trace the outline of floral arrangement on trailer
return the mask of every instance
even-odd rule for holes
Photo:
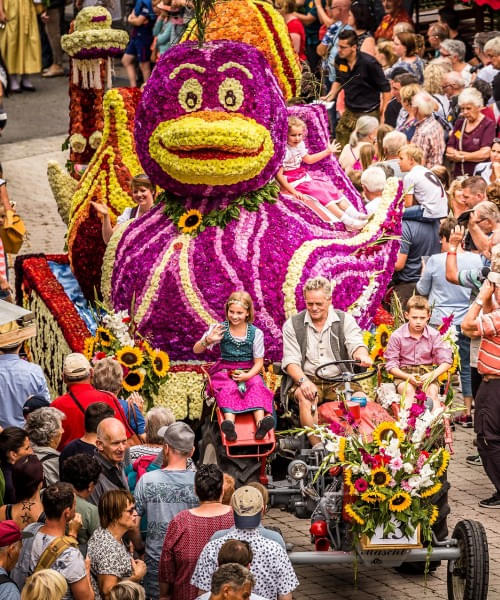
[[[153,406],[154,398],[158,396],[160,386],[167,381],[170,368],[170,360],[168,354],[161,350],[152,348],[150,344],[145,338],[137,336],[134,320],[126,310],[105,312],[102,305],[98,304],[98,313],[95,318],[98,325],[95,336],[85,339],[84,353],[89,360],[94,363],[103,358],[110,357],[118,361],[123,369],[123,388],[127,395],[136,392],[141,392],[145,397],[147,410]]]
[[[445,428],[445,410],[431,412],[426,406],[426,393],[419,391],[416,395],[412,405],[406,408],[404,397],[388,414],[388,419],[378,424],[369,438],[357,431],[356,418],[345,403],[343,420],[326,425],[295,430],[300,435],[313,433],[322,439],[327,452],[318,472],[318,476],[331,468],[333,464],[343,466],[344,490],[344,518],[351,522],[355,543],[359,543],[365,535],[370,540],[381,526],[385,538],[396,531],[397,526],[407,538],[413,538],[419,528],[422,543],[431,543],[433,526],[439,518],[439,509],[436,503],[443,486],[443,480],[450,458],[450,452],[440,445]]]

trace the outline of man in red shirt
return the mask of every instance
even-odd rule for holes
[[[63,369],[63,377],[69,392],[57,398],[52,402],[51,406],[62,411],[67,416],[63,421],[64,431],[58,448],[59,452],[70,442],[83,436],[85,432],[84,427],[84,415],[86,407],[96,402],[105,402],[114,410],[116,418],[120,420],[125,426],[128,438],[132,434],[118,400],[112,393],[95,389],[91,384],[92,370],[90,363],[82,353],[72,353],[65,357]]]

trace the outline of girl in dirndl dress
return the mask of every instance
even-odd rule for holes
[[[254,305],[248,292],[232,292],[225,305],[226,321],[212,326],[194,346],[193,351],[197,354],[211,348],[216,344],[220,344],[221,358],[210,370],[211,386],[218,405],[225,417],[221,427],[228,441],[235,441],[237,437],[235,426],[235,413],[253,412],[257,427],[255,436],[257,440],[263,439],[274,426],[274,420],[271,414],[273,410],[272,402],[273,394],[265,385],[259,373],[263,366],[264,350],[264,339],[263,332],[252,324],[254,319]]]
[[[312,173],[303,167],[302,163],[313,164],[329,156],[341,148],[333,141],[325,150],[314,154],[309,154],[303,140],[306,133],[306,124],[299,118],[292,116],[288,120],[288,128],[287,147],[284,162],[276,177],[283,191],[290,194],[300,200],[305,201],[305,196],[310,196],[316,200],[331,213],[333,217],[341,221],[349,231],[361,230],[366,224],[369,216],[358,211],[338,188],[336,188],[327,176],[317,172]]]

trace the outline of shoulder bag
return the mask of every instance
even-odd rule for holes
[[[24,241],[26,233],[26,227],[21,217],[12,210],[7,210],[4,218],[3,225],[0,229],[0,237],[1,237],[5,252],[9,254],[18,254],[19,251]]]

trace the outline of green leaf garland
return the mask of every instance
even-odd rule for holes
[[[219,227],[223,229],[233,220],[238,220],[242,209],[252,212],[256,212],[261,204],[265,202],[272,204],[277,202],[279,195],[279,184],[274,180],[272,180],[258,190],[242,195],[230,201],[226,207],[219,209],[214,209],[206,214],[203,214],[199,224],[194,230],[189,232],[192,237],[203,231],[208,227]],[[179,198],[165,191],[157,197],[157,203],[163,202],[165,205],[164,214],[170,218],[176,226],[180,229],[179,224],[180,219],[190,211]]]

